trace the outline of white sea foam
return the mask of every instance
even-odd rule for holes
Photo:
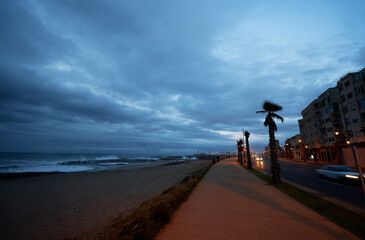
[[[97,157],[94,159],[99,161],[102,160],[116,160],[120,158],[114,155],[108,155],[106,156]]]
[[[156,157],[134,157],[129,159],[134,160],[142,160],[153,161],[157,161],[161,160],[160,158]]]
[[[195,157],[187,158],[189,157],[183,156],[182,159],[185,160],[197,160],[197,158]]]
[[[100,163],[99,165],[103,166],[116,165],[129,165],[129,163],[125,162],[108,162],[104,163]]]

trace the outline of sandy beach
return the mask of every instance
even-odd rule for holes
[[[7,179],[0,180],[0,231],[1,239],[62,239],[75,237],[87,239],[95,239],[108,223],[112,219],[127,212],[150,198],[179,183],[184,177],[210,163],[210,161],[188,161],[180,164],[161,165],[161,163],[141,166],[126,166],[112,171],[74,173]]]

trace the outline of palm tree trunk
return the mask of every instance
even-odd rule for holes
[[[247,134],[246,136],[246,140],[247,156],[247,163],[248,169],[252,169],[252,164],[250,152],[249,142],[248,140],[249,136]]]
[[[238,162],[242,165],[243,164],[242,159],[242,152],[241,147],[237,147],[238,149]]]
[[[274,130],[273,124],[271,122],[269,125],[270,149],[271,161],[272,178],[273,182],[273,184],[277,184],[281,183],[280,172],[280,166],[278,161],[277,148]]]

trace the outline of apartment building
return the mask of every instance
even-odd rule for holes
[[[336,146],[340,144],[340,139],[336,137],[338,132],[341,130],[341,121],[339,107],[339,96],[337,88],[329,88],[310,104],[301,112],[303,119],[299,121],[299,126],[302,138],[302,144],[304,145],[306,157],[312,160],[319,161],[341,161],[341,157],[336,153]]]
[[[365,126],[365,68],[358,72],[350,73],[343,77],[337,82],[337,86],[333,88],[329,88],[305,108],[301,113],[303,118],[299,122],[301,137],[302,146],[304,158],[319,161],[343,163],[343,157],[341,153],[341,149],[350,145],[355,145],[358,147],[365,147],[365,138],[364,134]]]
[[[358,147],[365,147],[365,138],[364,134],[365,120],[365,68],[360,71],[354,73],[350,73],[340,79],[337,83],[337,88],[339,89],[340,103],[340,110],[341,116],[342,128],[338,135],[338,138],[341,138],[350,144],[354,144]]]

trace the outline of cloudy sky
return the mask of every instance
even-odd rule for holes
[[[300,112],[313,100],[329,87],[334,87],[339,78],[349,72],[359,71],[365,64],[365,1],[361,0],[253,1],[162,0],[156,1],[56,0],[2,0],[0,7],[0,151],[49,152],[76,152],[169,154],[220,151],[234,151],[236,142],[242,135],[242,128],[251,132],[251,147],[256,151],[262,151],[264,145],[268,145],[268,129],[263,126],[264,115],[254,113],[262,108],[263,100],[270,100],[283,106],[283,111],[278,113],[287,120],[282,124],[278,123],[277,138],[282,142],[300,132],[297,121],[301,118]]]

